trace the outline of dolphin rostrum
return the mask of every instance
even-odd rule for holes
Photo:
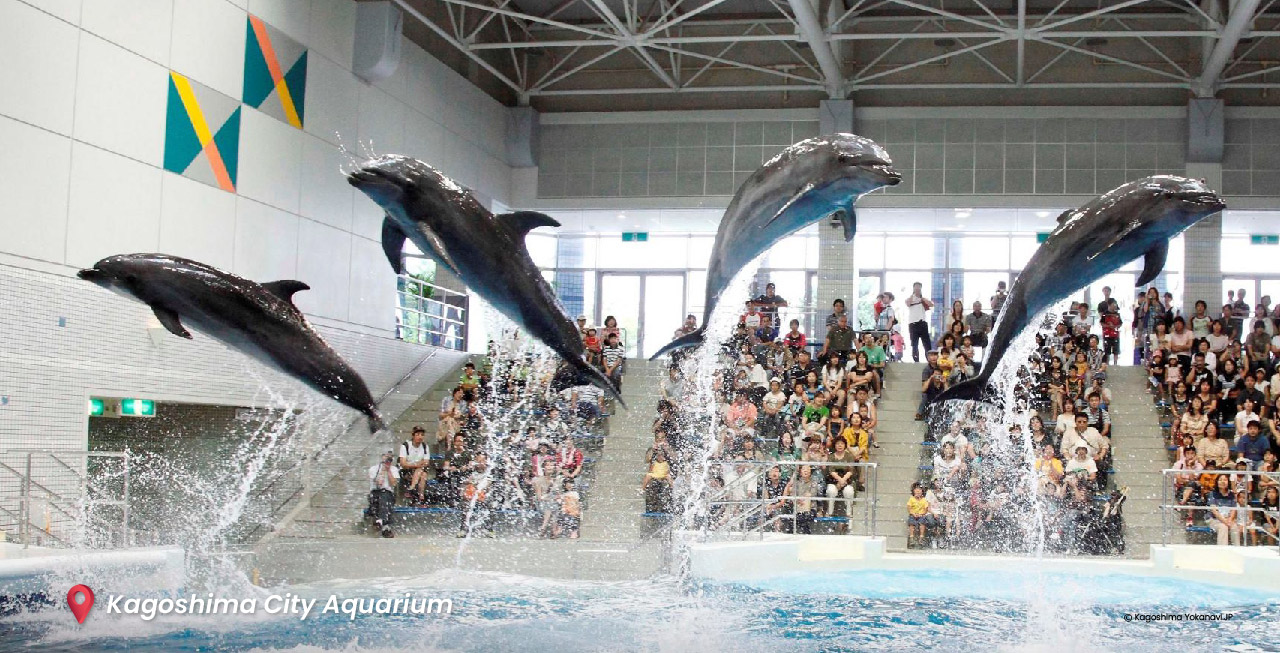
[[[382,244],[389,263],[398,274],[402,271],[401,252],[406,238],[444,267],[448,267],[492,306],[558,354],[584,377],[622,402],[619,391],[606,375],[585,359],[582,338],[527,251],[524,240],[529,231],[540,226],[560,226],[557,221],[541,213],[526,211],[495,215],[483,207],[470,191],[424,162],[400,155],[385,155],[370,160],[348,175],[348,181],[387,211],[382,230]]]
[[[672,350],[700,345],[704,340],[706,326],[723,292],[740,270],[785,237],[832,214],[837,214],[842,224],[846,241],[852,240],[856,231],[855,201],[862,195],[882,187],[898,184],[901,180],[886,151],[872,140],[846,133],[838,133],[804,140],[788,147],[751,175],[737,191],[720,222],[707,270],[703,322],[698,329],[668,344],[650,358],[656,358]]]
[[[292,302],[292,294],[310,287],[301,281],[285,280],[259,284],[195,261],[163,254],[144,253],[111,256],[98,261],[93,267],[78,271],[78,277],[148,305],[164,328],[175,335],[192,339],[183,322],[268,366],[293,377],[325,395],[366,415],[371,433],[386,427],[363,378],[322,339]]]
[[[1170,240],[1195,223],[1226,208],[1221,199],[1201,181],[1170,175],[1157,175],[1129,182],[1075,209],[1064,212],[1058,218],[1058,226],[1038,249],[1014,282],[1001,311],[988,345],[980,373],[974,378],[956,385],[938,396],[935,402],[957,399],[975,400],[980,399],[1001,359],[1012,342],[1039,313],[1079,289],[1122,267],[1140,256],[1144,257],[1144,267],[1134,286],[1143,286],[1155,278],[1165,266]]]

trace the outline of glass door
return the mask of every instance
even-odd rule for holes
[[[685,314],[683,300],[685,292],[683,275],[644,275],[642,279],[643,309],[639,329],[640,348],[636,355],[642,357],[650,356],[671,340],[674,333],[681,325]]]
[[[629,357],[646,357],[669,342],[673,333],[682,323],[685,313],[685,278],[683,274],[601,272],[599,282],[598,314],[601,326],[610,315],[615,318],[622,333],[622,341]]]
[[[883,291],[883,273],[878,273],[858,275],[858,294],[857,303],[852,312],[854,318],[850,324],[856,329],[874,329],[876,321],[874,307],[877,298]]]

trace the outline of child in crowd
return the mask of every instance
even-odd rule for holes
[[[559,520],[552,537],[559,537],[563,534],[567,534],[570,539],[577,539],[579,535],[579,529],[581,518],[581,507],[580,496],[576,489],[572,478],[564,478],[562,486],[562,491],[559,498],[560,510]]]
[[[924,497],[923,488],[918,484],[914,484],[912,488],[912,496],[907,500],[908,516],[908,527],[909,533],[908,548],[912,548],[913,542],[917,546],[923,546],[927,529],[933,524],[929,512],[929,503]]]

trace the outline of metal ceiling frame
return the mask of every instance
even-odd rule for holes
[[[1255,22],[1276,0],[1259,9],[1260,0],[1234,0],[1228,14],[1217,20],[1194,0],[1121,0],[1070,16],[1061,11],[1070,0],[1062,0],[1046,13],[1028,14],[1026,0],[1017,0],[1015,13],[995,9],[987,0],[968,0],[978,11],[969,15],[927,4],[927,0],[843,0],[825,25],[812,0],[769,0],[778,15],[754,18],[703,16],[730,0],[709,0],[686,11],[686,0],[621,0],[621,14],[604,0],[565,0],[540,17],[517,10],[514,0],[433,0],[447,11],[448,25],[440,24],[414,7],[410,0],[393,0],[400,8],[512,90],[523,105],[533,97],[722,92],[824,92],[834,99],[861,90],[907,89],[1118,88],[1184,89],[1205,97],[1228,88],[1280,88],[1280,84],[1251,80],[1270,71],[1266,68],[1230,74],[1264,39],[1280,36],[1280,31],[1252,30]],[[615,87],[571,88],[561,84],[626,51],[652,75],[654,86],[635,86],[634,78]],[[877,82],[912,69],[962,56],[972,57],[992,74],[992,79],[949,83]],[[1072,55],[1110,64],[1130,72],[1114,81],[1040,82],[1034,81]],[[886,41],[889,47],[855,73],[844,73],[836,45],[843,41]],[[923,39],[956,44],[937,55],[872,70],[901,44]],[[1134,39],[1159,58],[1158,62],[1133,61],[1087,47],[1090,39]],[[1152,39],[1195,39],[1209,53],[1200,71],[1191,71]],[[737,45],[782,44],[792,61],[765,64],[737,59],[728,54]],[[714,85],[703,75],[714,66],[762,75],[759,83]],[[1058,53],[1032,73],[1027,69],[1029,44],[1052,47]],[[553,65],[536,79],[530,77],[528,53],[551,54]],[[555,18],[574,5],[588,8],[600,22],[567,21]],[[1151,22],[1184,21],[1188,29],[1146,29],[1130,24],[1136,18]],[[1174,8],[1182,11],[1128,15],[1123,10],[1140,5]],[[995,57],[989,47],[1014,41],[1014,56]],[[511,74],[500,69],[488,55],[508,51]],[[703,62],[700,68],[682,78],[686,58]],[[1256,41],[1239,57],[1233,54],[1243,37]],[[904,14],[870,14],[888,8],[902,8]],[[693,47],[723,45],[712,54]],[[1088,20],[1092,29],[1068,29]],[[467,10],[480,16],[468,27]]]

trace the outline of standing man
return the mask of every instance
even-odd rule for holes
[[[764,294],[756,297],[753,301],[763,315],[768,315],[775,331],[775,333],[770,339],[776,336],[776,331],[781,324],[778,317],[778,308],[789,306],[788,302],[782,297],[776,294],[776,286],[773,282],[769,282],[766,286]]]
[[[923,347],[927,351],[931,345],[932,341],[930,337],[927,319],[927,311],[932,309],[933,303],[930,299],[922,297],[922,286],[921,282],[914,282],[912,295],[907,298],[909,335],[911,342],[913,361],[919,363],[919,350],[918,343],[923,342]]]
[[[1106,314],[1108,311],[1108,304],[1111,300],[1111,296],[1112,290],[1110,286],[1104,286],[1101,290],[1103,297],[1097,306],[1097,314],[1101,316]]]
[[[998,316],[1007,297],[1006,282],[1005,281],[998,282],[996,293],[991,297],[990,304],[993,316]]]
[[[991,315],[983,313],[981,301],[974,301],[973,306],[973,312],[965,317],[963,321],[970,334],[974,347],[985,349],[988,344],[988,334],[993,326],[993,319]]]
[[[1251,314],[1251,308],[1245,299],[1246,294],[1246,290],[1242,288],[1237,291],[1235,301],[1231,304],[1232,308],[1232,332],[1231,336],[1233,340],[1242,342],[1249,332],[1244,326]]]

